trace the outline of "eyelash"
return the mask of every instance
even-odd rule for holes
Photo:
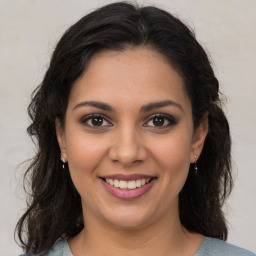
[[[153,127],[159,129],[161,129],[175,125],[178,123],[176,119],[172,116],[164,114],[156,114],[154,115],[149,117],[147,122],[142,126],[147,127]],[[81,123],[84,124],[89,127],[94,128],[100,128],[108,126],[108,127],[113,125],[107,120],[107,119],[104,115],[100,114],[93,114],[86,116],[81,119]],[[100,125],[99,126],[91,124],[88,124],[89,121],[92,122],[93,118],[100,118],[104,124],[104,122],[107,122],[107,125]],[[153,122],[154,118],[155,120],[156,118],[163,119],[164,123],[165,124],[158,127],[159,126],[149,125],[148,124],[149,122]],[[168,122],[167,124],[165,123]]]
[[[147,122],[143,126],[153,127],[159,129],[163,129],[167,127],[169,127],[173,125],[176,125],[178,123],[176,119],[172,116],[165,114],[156,114],[152,116],[151,115]],[[155,118],[163,119],[165,125],[161,126],[157,127],[159,126],[151,126],[146,124],[150,122],[151,121],[152,123]],[[167,124],[165,123],[168,122]]]
[[[101,126],[97,126],[90,124],[88,124],[88,121],[91,121],[92,123],[93,118],[98,118],[102,119],[103,124],[105,122],[109,123],[108,124],[107,126],[112,126],[112,124],[110,124],[110,123],[106,118],[104,115],[100,114],[92,114],[87,116],[86,116],[81,119],[81,123],[84,124],[89,127],[97,128],[101,128],[106,126],[107,125]]]

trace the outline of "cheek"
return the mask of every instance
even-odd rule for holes
[[[172,136],[172,135],[167,138],[155,148],[155,157],[158,164],[161,168],[161,171],[163,175],[164,183],[168,189],[175,191],[175,193],[179,193],[183,186],[186,180],[188,173],[190,163],[191,145],[191,137],[188,135],[191,133],[184,133],[180,135],[180,136],[176,134]]]
[[[70,167],[78,171],[81,170],[84,172],[88,172],[93,169],[94,169],[94,167],[97,163],[98,158],[100,158],[103,149],[98,147],[97,144],[92,143],[91,144],[89,140],[84,140],[80,138],[80,139],[76,140],[72,140],[72,141],[68,143],[67,150],[68,159]]]
[[[94,181],[96,180],[99,173],[97,173],[97,166],[100,165],[103,160],[106,153],[107,144],[102,140],[100,144],[98,138],[97,141],[89,136],[86,136],[82,133],[77,132],[68,137],[67,145],[67,149],[68,163],[71,177],[75,186],[80,194],[85,194],[85,190],[89,190],[89,188],[93,186]]]
[[[66,135],[67,155],[70,166],[77,170],[82,169],[84,172],[88,172],[93,169],[95,165],[100,162],[100,160],[105,151],[107,144],[106,140],[99,134],[95,135],[96,134],[90,134],[83,129],[82,127],[78,127],[78,125],[71,125],[66,128]]]

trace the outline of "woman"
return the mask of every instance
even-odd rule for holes
[[[32,122],[28,129],[29,134],[38,139],[38,152],[27,172],[31,174],[31,199],[27,210],[17,225],[19,238],[27,255],[98,255],[239,255],[255,255],[246,250],[227,244],[227,225],[221,208],[232,187],[229,126],[221,107],[218,84],[206,54],[191,32],[181,21],[164,11],[154,7],[141,8],[127,3],[114,3],[101,8],[84,17],[67,30],[57,45],[42,83],[34,93],[29,112]]]

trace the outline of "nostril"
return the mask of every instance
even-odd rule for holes
[[[121,164],[125,166],[131,165],[135,163],[139,163],[145,161],[147,154],[145,149],[135,138],[131,138],[131,136],[127,135],[123,140],[122,135],[120,136],[119,136],[117,141],[113,141],[113,144],[109,151],[109,157],[113,162]]]

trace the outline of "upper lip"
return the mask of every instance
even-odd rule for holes
[[[100,178],[107,179],[114,179],[127,181],[143,179],[148,179],[155,178],[154,176],[139,174],[132,174],[128,175],[120,174],[111,174],[113,175],[100,176]]]

